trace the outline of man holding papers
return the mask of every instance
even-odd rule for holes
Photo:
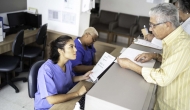
[[[190,51],[190,37],[182,28],[179,23],[179,17],[177,8],[173,5],[168,3],[164,3],[158,5],[150,10],[149,14],[150,16],[150,30],[156,38],[162,40],[163,48],[163,53],[162,55],[154,53],[143,53],[137,56],[134,60],[141,62],[146,62],[152,59],[155,59],[162,62],[160,68],[154,69],[156,68],[143,67],[136,64],[132,61],[126,58],[118,58],[117,61],[121,67],[125,68],[130,69],[142,75],[145,80],[150,83],[156,84],[158,85],[157,94],[157,98],[154,109],[157,110],[190,110],[190,96],[189,92],[190,88],[190,59],[189,55]]]
[[[178,10],[179,14],[179,20],[182,27],[189,35],[190,33],[190,0],[178,0],[175,2],[174,3]],[[145,29],[142,29],[142,32],[144,36],[144,39],[148,41],[152,42],[152,40],[159,42],[159,40],[155,38],[153,34],[148,34],[150,33],[145,34],[144,31],[145,33]]]

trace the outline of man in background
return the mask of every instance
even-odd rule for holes
[[[162,55],[155,53],[144,53],[137,56],[134,60],[138,62],[146,62],[152,59],[156,59],[156,60],[161,62],[160,68],[152,68],[142,67],[136,64],[130,60],[126,58],[118,58],[117,60],[120,66],[123,68],[131,69],[132,70],[143,76],[146,81],[150,83],[156,84],[158,85],[157,94],[157,98],[154,109],[157,110],[190,110],[190,96],[189,92],[190,88],[190,59],[189,55],[190,51],[190,36],[182,28],[179,23],[179,17],[177,8],[172,4],[168,3],[164,3],[158,5],[150,10],[149,14],[150,16],[150,30],[156,38],[162,40],[163,48],[163,53]]]

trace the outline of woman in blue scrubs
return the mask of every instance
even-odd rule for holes
[[[93,45],[93,43],[97,40],[98,36],[98,33],[95,28],[91,27],[90,27],[86,29],[83,34],[82,37],[77,37],[74,41],[77,49],[77,53],[76,58],[75,60],[71,60],[73,68],[73,70],[76,76],[81,75],[82,75],[88,71],[93,69],[94,65],[96,64],[95,55],[96,50],[95,49]]]
[[[35,110],[46,110],[50,109],[53,104],[64,102],[82,95],[86,92],[86,90],[84,86],[79,89],[80,90],[71,93],[67,93],[74,85],[74,83],[79,81],[88,79],[91,72],[90,71],[85,74],[86,75],[79,76],[75,76],[72,70],[71,62],[68,60],[72,60],[76,59],[76,51],[75,44],[71,37],[67,36],[61,36],[51,43],[50,59],[47,60],[40,68],[38,72],[37,85],[37,91],[35,94],[35,100],[34,104],[35,106]]]

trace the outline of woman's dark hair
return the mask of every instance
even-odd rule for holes
[[[72,39],[72,37],[65,35],[63,35],[59,37],[58,38],[51,42],[50,47],[50,58],[54,63],[55,65],[57,63],[60,55],[59,54],[58,49],[64,49],[64,47],[68,41]]]
[[[180,9],[185,13],[190,13],[190,0],[178,0],[179,6]]]

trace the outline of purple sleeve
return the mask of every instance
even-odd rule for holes
[[[54,82],[52,78],[54,76],[52,76],[50,68],[46,65],[44,65],[39,69],[38,74],[38,81],[39,89],[41,97],[41,98],[45,98],[45,97],[54,95],[58,93],[57,90],[57,89]]]

